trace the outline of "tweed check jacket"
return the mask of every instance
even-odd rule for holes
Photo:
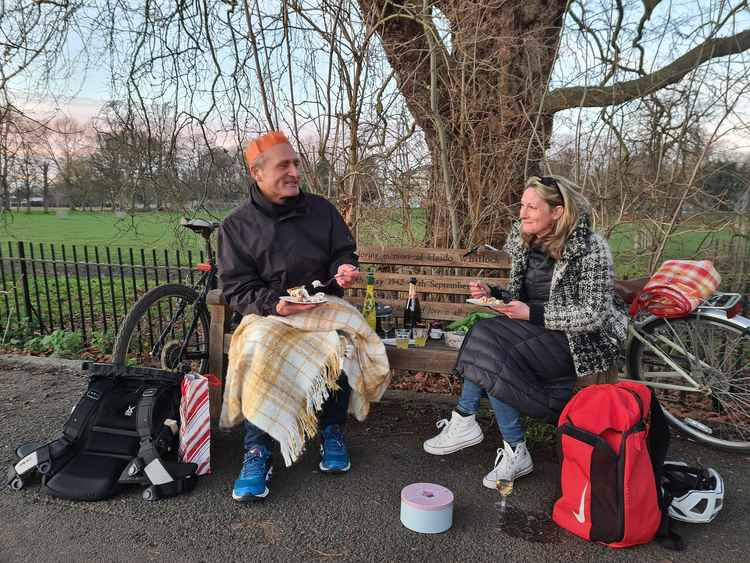
[[[625,339],[628,321],[624,303],[615,293],[613,263],[608,243],[598,234],[591,230],[589,215],[583,213],[563,249],[561,258],[555,263],[550,290],[549,300],[544,307],[544,328],[565,332],[568,340],[577,376],[582,377],[618,368],[621,346]],[[504,248],[512,259],[508,289],[515,300],[520,297],[529,257],[529,249],[522,246],[520,222],[515,222]]]

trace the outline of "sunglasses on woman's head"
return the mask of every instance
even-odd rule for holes
[[[560,198],[563,203],[565,201],[557,181],[554,177],[540,177],[539,179],[540,183],[548,187],[555,188]]]

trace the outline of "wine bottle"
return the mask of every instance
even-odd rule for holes
[[[374,274],[371,270],[367,276],[366,295],[363,304],[362,313],[371,329],[375,332],[376,328],[377,319],[376,312],[377,308],[374,293]]]
[[[421,309],[418,297],[417,298],[416,285],[417,281],[415,277],[411,277],[409,284],[409,291],[407,300],[404,311],[404,328],[410,330],[410,338],[413,338],[413,329],[421,320]]]

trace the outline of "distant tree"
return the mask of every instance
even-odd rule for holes
[[[733,210],[741,207],[743,198],[750,188],[750,163],[722,158],[707,162],[703,169],[702,187],[705,192],[713,196],[713,204],[717,209],[726,210]]]
[[[248,186],[247,175],[241,154],[229,151],[223,147],[203,147],[195,143],[189,151],[183,150],[191,155],[186,157],[181,167],[183,171],[180,182],[185,188],[184,198],[203,203],[211,200],[222,203],[238,201],[243,199],[247,196]]]
[[[70,77],[72,65],[86,65],[87,55],[85,48],[72,57],[66,44],[71,34],[80,33],[83,28],[73,24],[75,16],[85,4],[82,0],[47,1],[39,0],[17,0],[0,3],[0,26],[2,30],[0,72],[0,212],[10,209],[10,181],[14,164],[21,167],[20,174],[31,173],[24,158],[15,159],[20,146],[20,140],[30,136],[35,138],[24,140],[38,144],[40,131],[33,135],[33,130],[46,128],[46,124],[37,122],[24,112],[18,100],[24,90],[40,96],[47,94],[53,100],[58,94],[54,81],[56,77]]]

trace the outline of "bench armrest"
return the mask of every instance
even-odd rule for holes
[[[222,305],[226,306],[227,304],[225,300],[221,289],[215,289],[209,291],[206,298],[207,305]]]

